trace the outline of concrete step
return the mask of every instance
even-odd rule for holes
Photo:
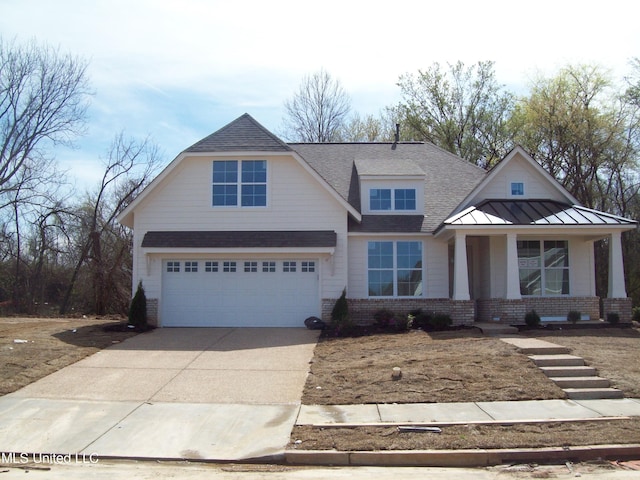
[[[509,338],[501,338],[505,342],[514,345],[522,353],[526,355],[558,354],[566,354],[570,353],[570,349],[566,347],[543,340],[526,337],[511,337]]]
[[[575,377],[596,376],[597,372],[594,367],[586,366],[550,366],[546,367],[539,367],[548,377]]]
[[[564,354],[554,354],[550,355],[530,355],[529,357],[538,367],[559,366],[584,366],[584,359],[580,357],[572,355]]]
[[[579,400],[602,399],[617,399],[624,398],[623,392],[614,388],[566,388],[562,390],[566,392],[568,399]]]
[[[596,376],[584,376],[582,377],[550,377],[550,380],[556,383],[559,387],[564,389],[569,388],[575,388],[579,389],[586,388],[606,388],[610,387],[610,380]]]

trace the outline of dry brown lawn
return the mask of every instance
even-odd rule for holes
[[[486,337],[475,329],[427,333],[417,329],[401,334],[381,334],[352,338],[324,338],[318,343],[302,400],[304,404],[414,403],[423,402],[456,402],[549,399],[565,398],[564,392],[552,382],[530,361],[512,346],[495,338]],[[395,381],[391,375],[394,366],[402,369],[402,379]]]
[[[102,349],[136,334],[130,331],[105,331],[105,327],[121,324],[123,319],[111,319],[43,318],[0,317],[0,396],[10,393]]]
[[[485,337],[473,329],[448,332],[430,333],[415,331],[404,334],[387,334],[350,338],[323,338],[316,347],[314,359],[304,392],[303,404],[335,404],[492,401],[565,398],[564,392],[553,384],[528,358],[513,347],[495,338]],[[294,427],[290,449],[372,450],[507,448],[523,448],[599,444],[640,444],[640,417],[629,420],[503,425],[459,425],[442,428],[442,434],[402,432],[393,427],[321,428],[309,426]],[[524,334],[567,346],[599,370],[600,375],[608,378],[629,397],[640,397],[640,334],[637,328],[608,328],[593,330],[536,330]],[[390,378],[394,366],[402,368],[402,379],[395,381]]]

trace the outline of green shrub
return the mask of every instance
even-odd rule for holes
[[[346,287],[339,298],[336,302],[333,308],[331,315],[331,322],[334,327],[346,327],[351,326],[351,319],[350,319],[348,303],[346,297]]]
[[[636,306],[638,307],[634,307],[632,311],[632,320],[637,321],[635,322],[640,322],[640,306]]]
[[[576,323],[581,319],[581,312],[572,310],[568,313],[567,317],[567,321],[568,321],[575,324]]]
[[[541,321],[540,317],[535,310],[531,310],[531,311],[526,313],[525,318],[525,324],[530,327],[535,327],[539,326]]]
[[[373,314],[374,321],[375,325],[381,328],[385,329],[395,325],[395,314],[391,311],[387,309],[380,309]]]
[[[613,325],[615,325],[619,323],[620,321],[620,317],[618,313],[616,312],[609,312],[607,315],[607,322],[608,322]]]
[[[424,329],[428,328],[430,321],[430,315],[424,312],[420,309],[417,309],[410,312],[409,314],[412,318],[411,324],[408,328],[419,329]]]
[[[141,281],[140,280],[135,294],[131,302],[128,314],[128,324],[140,329],[145,329],[147,326],[147,306],[146,295]]]
[[[429,317],[428,320],[428,325],[431,330],[438,331],[446,330],[452,325],[452,321],[451,317],[447,314],[436,314]]]

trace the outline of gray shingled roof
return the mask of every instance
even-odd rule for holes
[[[383,233],[387,232],[394,233],[421,233],[430,231],[426,226],[426,217],[422,215],[363,215],[360,223],[350,218],[348,226],[350,232],[379,233]]]
[[[434,231],[485,177],[487,173],[478,167],[432,144],[419,142],[400,142],[396,143],[295,143],[288,144],[314,169],[346,200],[356,209],[360,211],[360,201],[359,184],[357,177],[356,161],[365,160],[366,165],[379,165],[379,172],[388,172],[391,168],[379,162],[388,162],[391,167],[396,163],[400,166],[415,165],[425,173],[425,218],[421,226],[421,231],[426,232]],[[375,219],[380,229],[386,220]],[[418,172],[412,168],[408,175]],[[372,229],[374,224],[370,223]]]
[[[337,236],[334,231],[150,231],[145,234],[142,243],[142,247],[183,248],[281,248],[304,247],[336,247]]]
[[[266,129],[247,113],[186,149],[185,152],[210,152],[233,151],[255,151],[266,152],[291,151],[290,147]]]

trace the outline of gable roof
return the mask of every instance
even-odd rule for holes
[[[235,120],[186,149],[184,152],[213,152],[236,151],[277,152],[286,152],[291,151],[291,148],[265,128],[252,117],[246,113]]]
[[[486,177],[486,171],[430,143],[416,142],[400,142],[396,143],[290,143],[290,147],[296,152],[334,188],[346,200],[357,210],[361,211],[358,175],[358,169],[362,165],[366,166],[368,173],[386,174],[396,167],[407,168],[406,175],[414,175],[424,171],[425,196],[424,200],[425,214],[424,220],[420,225],[419,231],[426,232],[434,231],[454,210],[466,197],[468,193]],[[383,231],[388,221],[383,215],[368,216],[366,231]],[[399,225],[406,220],[395,220]]]

